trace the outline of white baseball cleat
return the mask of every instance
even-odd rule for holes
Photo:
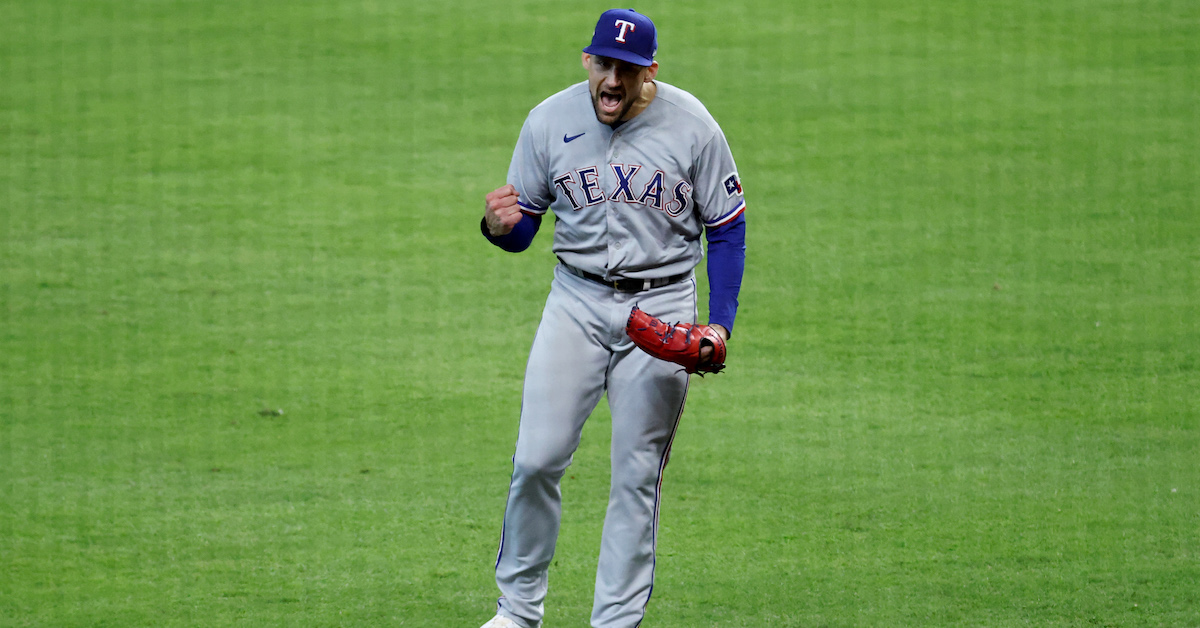
[[[521,628],[519,624],[507,617],[498,614],[480,628]],[[541,623],[539,622],[534,628],[540,627]]]

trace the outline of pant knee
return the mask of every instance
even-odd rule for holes
[[[556,481],[561,478],[570,462],[570,457],[563,459],[536,453],[528,455],[519,455],[514,458],[514,479],[528,481]]]

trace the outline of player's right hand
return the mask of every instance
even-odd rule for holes
[[[513,185],[508,184],[486,195],[485,216],[485,221],[491,236],[500,236],[510,233],[515,226],[522,218],[522,213],[518,201],[519,197]]]

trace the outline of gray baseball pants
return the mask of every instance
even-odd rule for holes
[[[633,305],[669,322],[697,320],[695,278],[636,293],[624,293],[570,273],[561,266],[556,267],[552,286],[529,357],[513,469],[496,568],[496,579],[500,589],[499,612],[528,627],[536,626],[543,616],[549,568],[555,549],[561,517],[561,480],[579,444],[583,425],[606,391],[612,416],[611,489],[601,540],[591,624],[595,628],[633,628],[641,622],[652,591],[661,479],[686,397],[689,376],[677,365],[654,358],[634,346],[623,330]]]

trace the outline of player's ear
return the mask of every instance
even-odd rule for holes
[[[654,61],[651,66],[648,67],[648,72],[644,82],[649,82],[654,80],[657,74],[659,65],[657,61]]]
[[[585,52],[586,53],[582,53],[581,59],[582,65],[585,70],[590,70],[590,57],[591,55]]]

